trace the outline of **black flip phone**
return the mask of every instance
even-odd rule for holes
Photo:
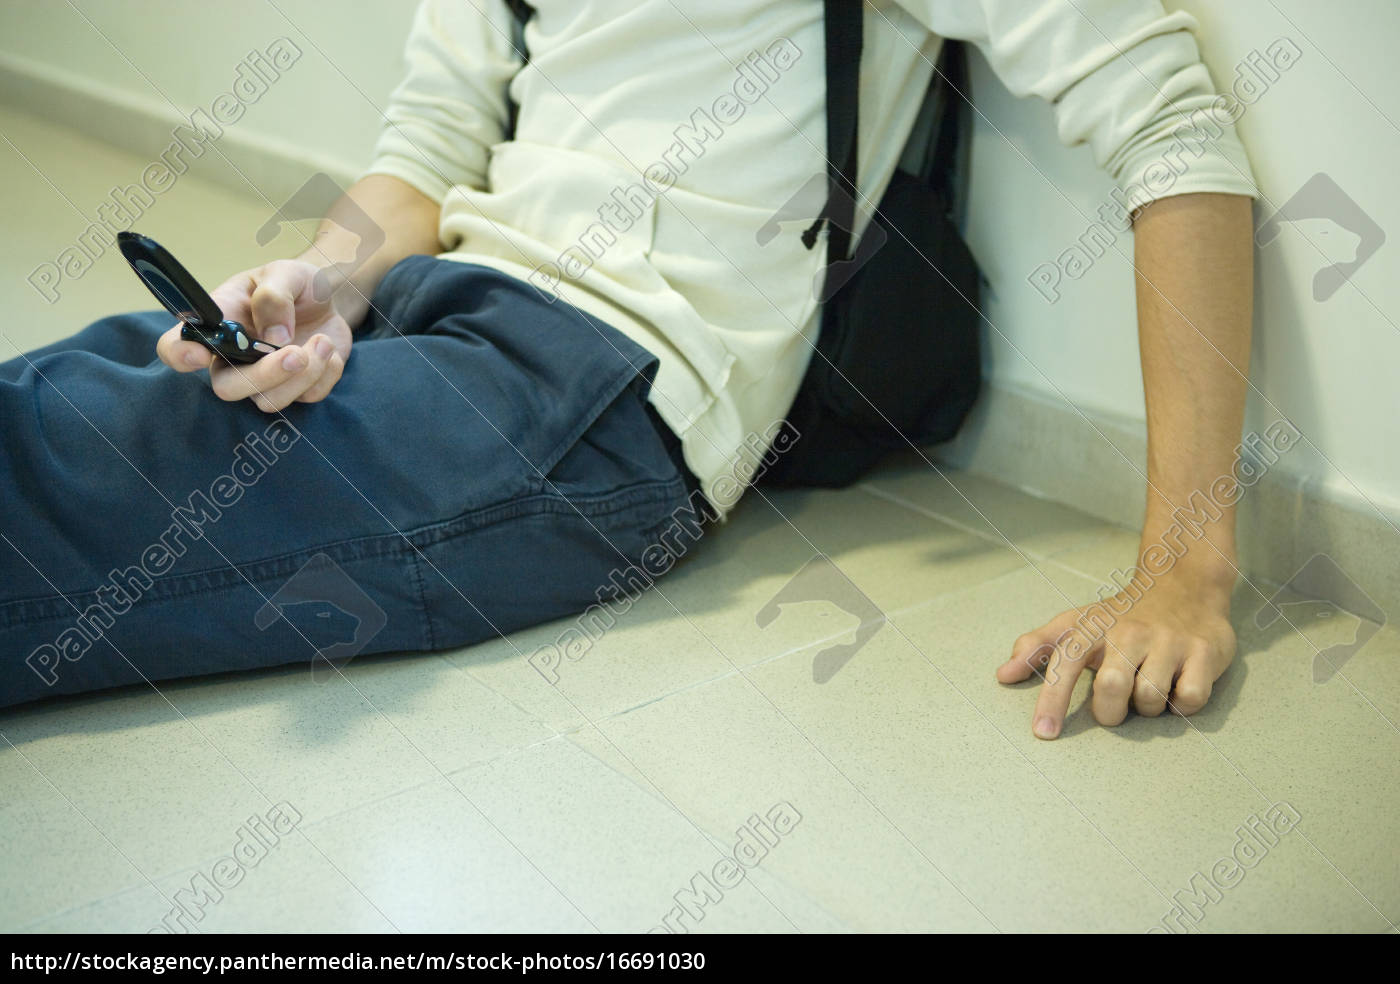
[[[247,364],[255,362],[280,347],[255,338],[238,322],[224,320],[220,309],[210,296],[177,260],[156,241],[134,232],[118,232],[118,245],[123,255],[147,287],[168,311],[182,322],[181,338],[198,343],[230,363]]]

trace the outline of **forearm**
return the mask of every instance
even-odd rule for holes
[[[1219,519],[1205,525],[1202,538],[1170,536],[1177,508],[1193,509],[1195,494],[1210,495],[1213,482],[1232,473],[1243,422],[1252,324],[1253,262],[1251,199],[1240,195],[1190,194],[1159,200],[1145,209],[1135,223],[1135,260],[1139,334],[1148,426],[1148,491],[1143,533],[1143,550],[1164,539],[1172,553],[1174,540],[1187,549],[1172,565],[1172,570],[1188,572],[1195,583],[1227,593],[1235,578],[1235,506],[1223,507]]]
[[[369,175],[354,184],[330,209],[320,224],[311,245],[298,258],[327,269],[331,277],[332,299],[337,310],[351,326],[359,324],[367,311],[369,298],[387,270],[405,257],[417,254],[434,255],[442,251],[438,235],[440,206],[404,181],[388,175]],[[357,255],[364,242],[378,239],[381,232],[384,241],[365,258]]]

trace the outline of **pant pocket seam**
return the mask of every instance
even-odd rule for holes
[[[412,573],[418,598],[418,605],[421,616],[426,645],[424,648],[429,651],[433,651],[437,649],[435,642],[436,635],[433,626],[432,613],[428,604],[422,569],[422,559],[420,551],[415,548],[410,555],[410,561],[412,565]]]

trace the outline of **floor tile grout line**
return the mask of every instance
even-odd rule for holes
[[[660,806],[666,806],[666,800],[656,796],[655,792],[618,768],[615,764],[604,759],[592,749],[572,739],[572,734],[581,734],[585,729],[580,729],[563,737],[572,747],[589,756]],[[835,924],[851,932],[856,931],[802,888],[794,885],[769,870],[755,868],[754,872],[746,874],[745,880],[761,870],[766,876],[819,910]],[[710,844],[724,856],[726,847],[721,836],[697,821],[695,827]],[[593,724],[592,729],[601,733],[601,729]],[[644,775],[638,769],[638,775],[645,779]]]
[[[688,814],[681,813],[674,802],[663,793],[655,782],[648,779],[637,766],[633,765],[639,776],[651,784],[651,788],[637,781],[571,738],[587,729],[597,731],[604,741],[612,743],[595,723],[585,721],[580,727],[554,736],[543,742],[514,750],[508,755],[519,756],[533,749],[554,741],[563,741],[576,751],[587,756],[642,794],[673,817],[689,822],[689,827],[707,847],[719,851],[722,859],[725,855],[724,845],[696,819]],[[489,762],[473,763],[455,771],[447,777],[449,782],[454,782],[454,778],[499,762],[500,758]],[[801,935],[802,930],[760,890],[760,896]]]
[[[1004,548],[1005,541],[957,518],[917,503],[900,494],[881,487],[872,482],[862,482],[853,487],[859,491],[952,527],[960,531]],[[1086,539],[1049,551],[1028,548],[1022,543],[1021,548],[1026,554],[1038,560],[1048,560],[1057,555],[1085,547],[1106,539],[1116,533],[1134,533],[1131,529],[1108,521],[1089,516],[1092,521],[1101,526],[1100,530],[1086,534]],[[1022,542],[1029,536],[1037,536],[1037,531],[1018,537]],[[1057,503],[1053,504],[1064,508],[1073,508]]]
[[[558,737],[561,733],[555,726],[541,718],[519,703],[513,696],[498,689],[484,676],[475,672],[474,667],[470,665],[460,666],[451,657],[462,656],[476,646],[470,646],[444,651],[439,651],[433,654],[455,671],[464,671],[477,684],[508,703],[532,722],[551,732],[551,737]]]

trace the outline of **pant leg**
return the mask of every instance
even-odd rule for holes
[[[103,346],[115,335],[126,358],[63,343],[6,364],[0,383],[0,705],[115,685],[364,653],[456,647],[583,609],[620,567],[636,562],[668,516],[685,500],[686,484],[644,406],[656,359],[624,336],[563,304],[546,305],[527,285],[485,268],[417,256],[391,270],[377,293],[368,336],[357,341],[343,378],[327,400],[269,417],[248,403],[226,404],[212,395],[202,374],[179,374],[137,356],[169,323],[163,314],[106,319]]]
[[[41,360],[52,354],[68,351],[84,351],[122,365],[137,367],[159,362],[155,350],[155,340],[175,323],[173,317],[163,310],[117,315],[99,320],[76,334],[9,360],[0,363],[0,382],[12,383],[18,380],[35,360]]]

